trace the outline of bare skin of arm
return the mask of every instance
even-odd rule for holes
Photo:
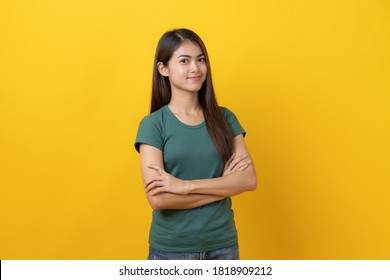
[[[209,195],[197,194],[185,195],[170,193],[161,193],[158,195],[153,195],[149,192],[147,192],[146,195],[149,203],[154,210],[169,209],[189,209],[197,207],[214,202],[220,200],[224,198],[223,196]],[[149,178],[153,178],[160,175],[157,171],[147,167],[147,166],[151,164],[159,168],[159,170],[163,170],[163,163],[162,154],[161,150],[149,145],[141,144],[140,147],[141,165],[142,175],[144,187]]]
[[[224,173],[222,177],[209,179],[191,180],[181,180],[164,171],[162,164],[162,154],[161,157],[161,164],[150,163],[150,160],[142,161],[141,155],[141,162],[143,173],[145,169],[144,183],[146,194],[150,202],[154,200],[162,194],[172,194],[182,196],[178,200],[172,203],[177,206],[186,206],[180,204],[182,197],[187,198],[191,196],[191,200],[186,202],[193,203],[198,206],[203,205],[202,202],[210,203],[223,198],[236,195],[248,191],[252,191],[256,189],[257,183],[255,169],[250,156],[246,147],[243,135],[239,135],[234,138],[234,153],[230,161],[226,163]]]

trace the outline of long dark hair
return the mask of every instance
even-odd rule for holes
[[[213,85],[209,60],[206,48],[200,37],[192,31],[187,29],[177,29],[164,33],[160,39],[157,46],[154,62],[151,106],[150,112],[153,112],[168,104],[171,99],[171,88],[169,79],[160,74],[157,65],[161,61],[166,67],[174,52],[186,41],[190,41],[198,45],[201,49],[206,59],[207,71],[206,78],[198,94],[199,102],[203,111],[204,116],[209,135],[213,142],[216,149],[222,157],[225,163],[232,153],[233,141],[233,132],[217,103]]]

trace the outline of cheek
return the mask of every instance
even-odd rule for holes
[[[183,76],[187,75],[188,71],[186,69],[178,67],[179,68],[174,69],[174,71],[170,73],[173,74],[175,76]]]
[[[204,74],[205,76],[207,73],[207,66],[205,63],[203,66],[202,64],[200,68]]]

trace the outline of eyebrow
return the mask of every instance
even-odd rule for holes
[[[183,57],[187,58],[191,58],[191,56],[189,55],[181,54],[183,55],[179,55],[177,58]],[[202,56],[206,56],[203,54],[204,53],[200,54],[197,56],[198,58]]]

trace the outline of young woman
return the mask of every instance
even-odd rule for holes
[[[254,167],[244,141],[245,132],[234,114],[227,109],[218,106],[214,92],[208,55],[204,44],[197,34],[187,29],[178,29],[164,33],[157,46],[154,64],[151,107],[150,114],[141,121],[135,143],[135,147],[140,154],[142,175],[146,196],[153,210],[153,218],[149,238],[149,259],[239,259],[238,240],[231,204],[231,196],[256,189],[256,176]]]

